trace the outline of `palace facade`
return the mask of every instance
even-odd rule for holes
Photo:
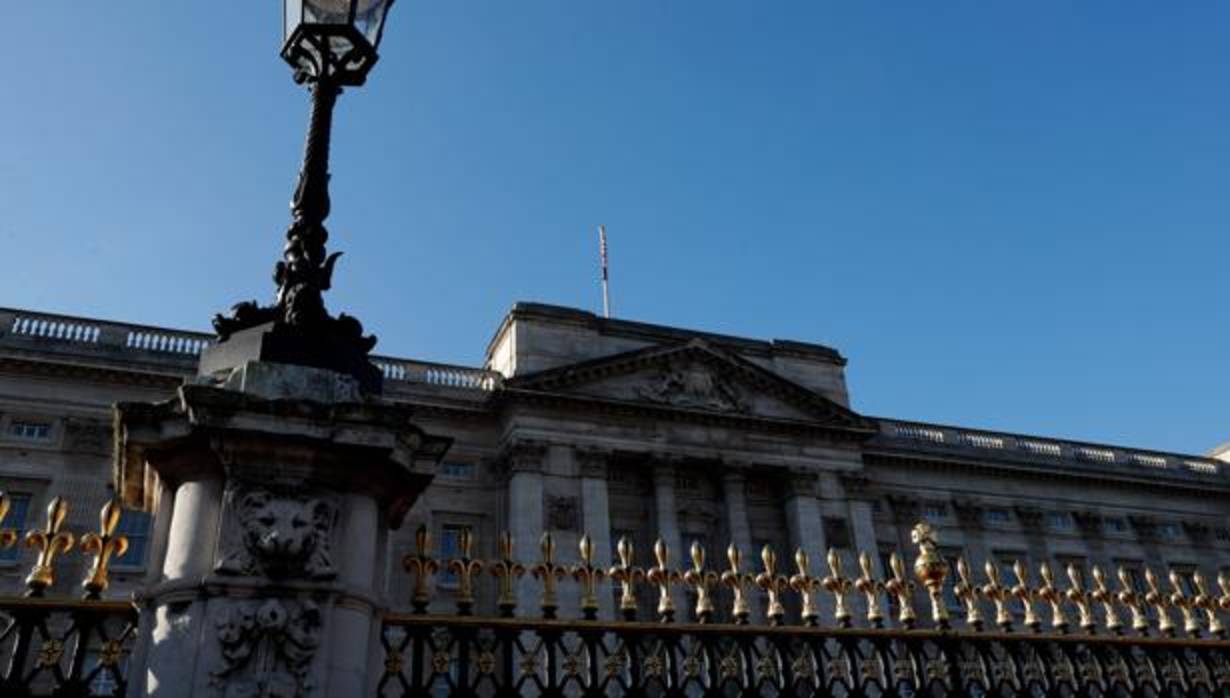
[[[386,557],[392,567],[413,549],[416,529],[426,527],[439,558],[455,557],[465,533],[473,534],[475,557],[496,558],[500,532],[510,531],[517,559],[537,560],[539,537],[552,531],[562,561],[571,562],[581,534],[592,536],[599,565],[610,564],[617,540],[627,537],[645,566],[659,537],[677,563],[695,541],[716,561],[732,542],[752,560],[766,544],[787,556],[799,547],[819,562],[831,547],[856,571],[855,551],[874,551],[871,567],[881,577],[891,551],[908,549],[911,525],[925,519],[938,531],[941,552],[952,561],[962,556],[977,570],[986,562],[1090,566],[1124,570],[1140,587],[1145,566],[1215,577],[1230,566],[1230,466],[1219,457],[1154,451],[861,415],[850,409],[844,357],[833,348],[794,341],[763,341],[601,317],[569,308],[519,302],[497,328],[480,369],[380,356],[385,399],[412,405],[418,427],[454,440],[432,483],[391,541]],[[51,496],[72,500],[67,529],[92,531],[99,507],[112,496],[113,402],[168,400],[185,381],[197,381],[198,356],[212,339],[206,334],[13,309],[0,309],[0,486],[13,503],[0,527],[25,531],[40,525]],[[159,580],[159,565],[148,556],[159,547],[148,515],[126,511],[121,523],[132,549],[114,563],[113,595]],[[33,553],[17,546],[0,552],[0,587],[18,590]],[[482,581],[479,604],[492,611],[495,591]],[[389,589],[393,603],[408,603],[407,590]],[[445,571],[437,581],[445,589],[456,581]],[[612,599],[607,597],[601,614],[612,617]],[[59,580],[82,578],[66,568]]]

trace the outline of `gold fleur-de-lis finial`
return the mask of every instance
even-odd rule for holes
[[[1034,607],[1035,591],[1030,588],[1028,571],[1023,561],[1017,560],[1013,564],[1013,570],[1018,583],[1012,587],[1011,594],[1022,603],[1024,611],[1023,624],[1034,632],[1039,632],[1041,627],[1041,620]]]
[[[555,617],[558,608],[557,589],[558,581],[566,576],[567,572],[565,567],[559,565],[554,561],[555,543],[550,531],[544,532],[540,540],[541,561],[531,569],[531,574],[537,579],[541,580],[543,589],[540,604],[544,618],[551,619]]]
[[[1104,615],[1104,624],[1108,632],[1117,635],[1122,632],[1122,622],[1115,606],[1116,596],[1107,586],[1104,574],[1100,567],[1095,565],[1092,569],[1092,575],[1094,587],[1090,594],[1090,598],[1102,606]]]
[[[969,567],[964,558],[960,557],[957,562],[957,572],[958,578],[954,586],[954,594],[964,607],[966,625],[975,630],[981,630],[983,626],[982,612],[978,603],[979,587],[972,582]]]
[[[525,572],[525,567],[513,558],[513,552],[514,546],[511,534],[506,531],[500,534],[498,546],[500,558],[490,564],[488,568],[491,575],[497,577],[499,589],[497,600],[497,606],[502,617],[513,617],[517,605],[516,590],[517,581]]]
[[[482,562],[473,558],[473,534],[470,528],[466,527],[459,530],[458,541],[459,557],[447,561],[447,570],[457,577],[456,601],[459,615],[470,615],[474,604],[474,577],[481,573],[483,566]]]
[[[6,549],[11,547],[18,541],[18,532],[10,528],[0,528],[0,550]],[[0,523],[7,517],[11,504],[11,498],[5,493],[0,491]]]
[[[1179,610],[1184,623],[1184,632],[1189,636],[1197,639],[1200,635],[1200,625],[1198,621],[1196,612],[1197,608],[1192,597],[1184,593],[1182,578],[1173,568],[1168,575],[1172,590],[1169,599],[1171,605]]]
[[[880,608],[880,593],[883,589],[882,584],[875,578],[872,559],[866,551],[861,551],[859,557],[859,564],[862,574],[855,582],[855,588],[865,596],[867,610],[866,617],[869,624],[874,628],[879,628],[883,626],[883,614]]]
[[[1014,597],[1011,588],[1003,584],[997,564],[989,559],[984,565],[984,569],[988,582],[981,587],[982,595],[993,602],[995,609],[995,624],[1006,632],[1011,632],[1013,621],[1013,616],[1007,603]]]
[[[594,566],[593,562],[595,547],[589,533],[584,533],[578,544],[580,562],[572,568],[572,577],[579,582],[581,587],[581,609],[585,620],[596,620],[599,607],[596,589],[605,573],[601,568]]]
[[[1133,630],[1142,635],[1148,635],[1149,626],[1144,607],[1144,599],[1136,590],[1126,568],[1120,566],[1117,571],[1120,587],[1117,597],[1119,601],[1129,609],[1131,617],[1131,622]]]
[[[1169,596],[1161,591],[1158,578],[1150,567],[1145,567],[1145,578],[1147,589],[1144,599],[1146,603],[1154,609],[1157,615],[1157,623],[1159,632],[1164,636],[1173,636],[1175,629],[1174,623],[1169,612]]]
[[[789,582],[786,577],[777,573],[777,556],[771,546],[766,544],[762,549],[761,556],[763,571],[755,579],[756,585],[766,592],[768,601],[766,615],[772,625],[781,625],[785,614],[785,609],[781,599],[781,592],[789,590]]]
[[[835,602],[834,609],[834,617],[840,627],[850,627],[852,623],[852,614],[849,608],[847,597],[854,587],[854,582],[844,576],[842,562],[840,556],[835,548],[830,548],[827,553],[826,559],[830,572],[822,581],[824,588],[834,595]]]
[[[403,557],[403,567],[414,579],[411,603],[415,613],[420,614],[425,613],[431,600],[430,589],[430,581],[432,577],[439,569],[439,562],[431,557],[430,550],[431,540],[430,533],[425,525],[420,525],[415,534],[415,551]]]
[[[1224,571],[1219,571],[1217,581],[1221,594],[1216,600],[1217,606],[1224,611],[1230,611],[1230,576]]]
[[[1085,633],[1092,634],[1096,632],[1096,624],[1092,607],[1093,600],[1091,592],[1085,590],[1080,569],[1070,562],[1065,569],[1071,586],[1065,593],[1066,598],[1078,609],[1078,624]]]
[[[100,515],[99,531],[85,534],[80,540],[80,550],[86,554],[94,554],[94,559],[89,572],[83,583],[87,599],[97,599],[109,587],[109,565],[112,557],[122,557],[128,549],[128,541],[126,537],[115,533],[122,515],[121,502],[117,499],[111,499],[101,508]]]
[[[29,596],[41,596],[46,588],[54,585],[54,563],[57,556],[70,550],[74,543],[73,533],[61,530],[68,513],[68,503],[61,497],[55,497],[49,504],[47,510],[46,527],[42,530],[32,530],[26,533],[25,542],[28,547],[39,549],[39,554],[36,563],[26,580]]]
[[[1218,607],[1217,600],[1208,593],[1206,581],[1199,570],[1194,570],[1192,577],[1193,584],[1197,592],[1193,600],[1193,605],[1204,612],[1209,633],[1215,637],[1222,638],[1225,634],[1225,627],[1219,618],[1217,613]]]
[[[938,539],[935,530],[929,523],[922,522],[915,525],[911,531],[911,540],[920,549],[913,566],[916,578],[921,582],[927,591],[930,602],[932,620],[939,628],[948,628],[950,617],[946,602],[943,596],[944,583],[948,573],[948,564],[938,552]]]
[[[693,541],[689,551],[693,566],[683,574],[683,581],[696,590],[697,598],[695,608],[697,620],[701,623],[708,623],[712,619],[715,609],[712,598],[711,589],[720,582],[721,576],[716,572],[705,569],[705,551],[698,541]]]
[[[653,551],[656,563],[646,574],[646,579],[658,587],[659,597],[657,612],[662,622],[671,622],[675,614],[675,605],[671,596],[671,586],[679,582],[681,578],[678,572],[669,567],[669,550],[663,539],[659,538],[654,542]]]
[[[913,595],[914,585],[906,576],[904,564],[899,555],[895,552],[890,555],[889,563],[893,576],[884,583],[884,589],[896,599],[899,609],[897,620],[901,626],[907,629],[912,629],[917,619],[917,615],[913,605]]]
[[[1069,621],[1063,606],[1065,595],[1056,585],[1053,573],[1049,563],[1045,562],[1040,563],[1039,572],[1042,584],[1035,593],[1038,598],[1050,605],[1052,620],[1051,625],[1058,633],[1066,633],[1069,627]]]
[[[819,611],[815,597],[817,592],[822,586],[822,581],[810,575],[809,568],[810,564],[809,557],[800,546],[795,552],[796,574],[790,577],[790,587],[800,595],[801,601],[801,618],[805,626],[814,626],[818,625]]]
[[[637,602],[635,590],[635,584],[644,578],[644,571],[633,564],[634,550],[632,541],[626,536],[622,536],[617,544],[616,551],[618,562],[610,568],[608,575],[611,579],[619,583],[621,588],[620,601],[620,611],[626,620],[634,620],[637,612]]]
[[[727,549],[729,568],[721,574],[721,583],[732,590],[732,617],[736,624],[747,624],[750,613],[750,606],[747,600],[746,590],[753,584],[752,575],[741,570],[742,554],[738,547],[732,542]]]

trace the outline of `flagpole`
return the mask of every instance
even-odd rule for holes
[[[603,314],[605,318],[610,318],[609,282],[608,269],[607,242],[605,225],[599,225],[600,250],[601,272],[601,278],[603,301]]]

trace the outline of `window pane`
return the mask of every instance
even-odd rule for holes
[[[128,539],[128,550],[122,557],[116,558],[114,564],[118,567],[143,567],[146,563],[151,526],[151,517],[148,513],[130,510],[123,510],[117,529],[117,533],[125,535]]]

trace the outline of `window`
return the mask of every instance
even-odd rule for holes
[[[473,463],[457,462],[444,462],[441,466],[441,474],[445,477],[457,479],[474,479],[476,472],[476,468]]]
[[[830,548],[843,549],[849,549],[852,547],[849,527],[845,518],[839,517],[823,517],[822,521],[825,540],[826,545]]]
[[[999,508],[989,508],[985,510],[983,515],[984,523],[995,525],[1006,525],[1011,523],[1012,519],[1011,514],[1007,509]]]
[[[118,568],[140,568],[146,566],[151,528],[151,515],[145,512],[130,510],[123,510],[116,532],[127,537],[128,541],[128,548],[125,555],[115,559],[113,564]]]
[[[1074,523],[1070,514],[1066,512],[1048,512],[1046,518],[1048,527],[1057,531],[1068,531],[1073,529]]]
[[[699,490],[699,481],[694,475],[688,474],[677,474],[675,478],[675,489],[687,492],[694,492]]]
[[[46,421],[24,420],[13,420],[9,426],[9,435],[15,438],[26,440],[46,440],[50,438],[51,428],[51,423]]]
[[[25,530],[31,502],[31,495],[27,493],[9,493],[10,508],[7,514],[0,523],[0,528],[13,530],[19,533]],[[0,563],[13,562],[17,560],[20,554],[20,546],[14,545],[0,551]]]
[[[929,521],[934,522],[945,520],[948,516],[948,509],[946,504],[941,502],[932,502],[923,504],[922,509],[922,517]]]
[[[1160,523],[1156,526],[1156,533],[1159,538],[1170,539],[1177,539],[1182,537],[1182,529],[1179,524],[1170,522]]]
[[[1104,527],[1107,532],[1118,534],[1126,534],[1128,531],[1128,525],[1126,520],[1121,517],[1108,517],[1104,519]]]
[[[440,573],[439,582],[440,587],[453,588],[458,584],[457,576],[447,569],[448,561],[458,558],[462,555],[461,537],[472,530],[468,525],[445,523],[441,528],[439,557],[443,568]]]

